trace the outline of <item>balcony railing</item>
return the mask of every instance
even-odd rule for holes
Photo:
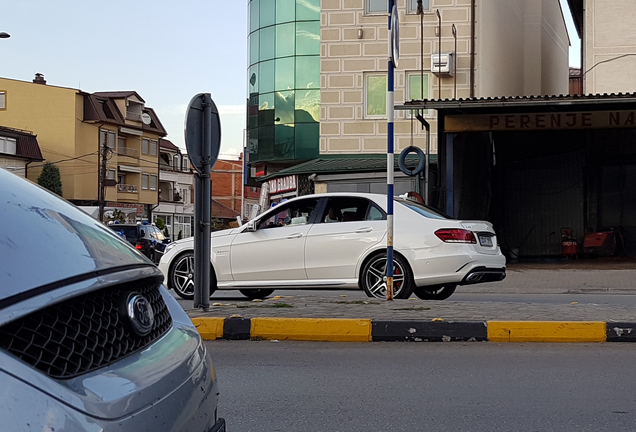
[[[141,121],[141,114],[127,111],[126,114],[126,119],[129,120],[137,121]]]
[[[117,190],[118,192],[131,193],[137,193],[138,191],[137,185],[118,184],[117,186]]]
[[[138,153],[138,150],[133,148],[123,147],[121,147],[117,149],[117,151],[118,155],[122,155],[134,157],[137,157]]]

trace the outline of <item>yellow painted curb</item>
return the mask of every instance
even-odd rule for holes
[[[223,332],[224,318],[215,318],[205,317],[203,318],[193,318],[191,319],[193,323],[197,329],[200,335],[203,340],[214,340],[219,339],[223,337]]]
[[[487,335],[489,341],[498,342],[606,342],[606,324],[603,322],[584,322],[532,321],[487,321]]]
[[[371,341],[371,320],[367,319],[322,319],[300,318],[251,318],[251,337],[269,340],[327,341],[366,342]]]

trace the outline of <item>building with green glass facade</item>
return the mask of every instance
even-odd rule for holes
[[[389,45],[388,0],[248,0],[249,9],[248,53],[249,65],[246,75],[248,94],[247,142],[248,184],[255,187],[268,183],[270,201],[307,193],[338,191],[363,192],[386,190],[386,170],[374,163],[387,157],[387,96]],[[567,33],[559,3],[521,0],[395,0],[399,18],[400,50],[399,63],[394,72],[394,103],[398,106],[412,100],[454,99],[545,94],[566,94],[568,89]],[[409,110],[397,110],[394,120],[394,142],[396,155],[411,145],[426,150],[433,162],[440,153],[440,164],[429,163],[429,169],[434,171],[444,163],[445,137],[438,137],[437,112],[431,109],[419,112],[430,125],[430,138]],[[394,193],[421,191],[435,202],[435,194],[447,188],[440,180],[409,177],[396,170]],[[445,66],[432,64],[440,52],[449,61]],[[276,180],[288,185],[298,185],[295,189],[280,190]]]
[[[320,0],[249,0],[248,69],[248,100],[247,151],[250,166],[260,162],[288,163],[294,161],[311,159],[319,154],[320,80]]]

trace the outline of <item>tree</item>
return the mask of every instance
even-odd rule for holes
[[[63,194],[62,187],[62,183],[59,168],[51,162],[46,162],[40,175],[37,181],[39,185],[60,196]]]
[[[166,227],[165,222],[162,218],[158,217],[155,221],[155,224],[157,228],[163,231]]]

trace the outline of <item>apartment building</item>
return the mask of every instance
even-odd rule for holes
[[[37,135],[43,158],[59,167],[65,198],[80,206],[95,207],[102,201],[107,212],[118,210],[127,215],[129,221],[146,220],[150,217],[151,209],[159,201],[159,139],[166,136],[166,132],[153,109],[146,106],[141,96],[133,91],[87,93],[77,89],[48,85],[42,74],[37,74],[32,82],[5,78],[0,78],[0,99],[4,107],[0,112],[0,126],[28,130]],[[34,167],[27,172],[28,179],[37,180],[42,167]],[[100,195],[100,187],[104,184],[104,196]]]
[[[636,12],[636,3],[628,1],[596,0],[568,0],[581,41],[581,71],[583,90],[583,94],[605,94],[634,92],[636,87],[636,31],[631,19]]]
[[[346,155],[353,159],[365,155],[386,153],[387,132],[386,101],[389,38],[386,0],[250,0],[249,4],[248,133],[248,164],[269,179],[279,171],[301,162],[327,155]],[[417,14],[418,0],[397,0],[400,41],[400,58],[395,73],[395,104],[422,99],[455,99],[482,97],[567,94],[569,77],[568,54],[569,42],[562,10],[557,0],[422,0],[423,15]],[[395,123],[395,153],[411,145],[426,149],[426,134],[408,111],[399,111]],[[430,154],[436,154],[438,146],[436,113],[433,109],[420,112],[431,125]],[[371,183],[383,180],[376,176],[371,179],[352,174],[350,190],[372,190]],[[439,67],[435,60],[440,53],[444,63]],[[329,179],[323,175],[327,191]]]
[[[36,136],[29,132],[6,127],[0,126],[0,167],[5,169],[21,177],[26,178],[29,165],[34,162],[41,162],[43,159]]]
[[[164,222],[169,236],[173,240],[193,236],[192,228],[194,223],[194,174],[188,156],[169,140],[162,137],[159,141],[159,202],[152,212],[153,221],[160,217]]]

